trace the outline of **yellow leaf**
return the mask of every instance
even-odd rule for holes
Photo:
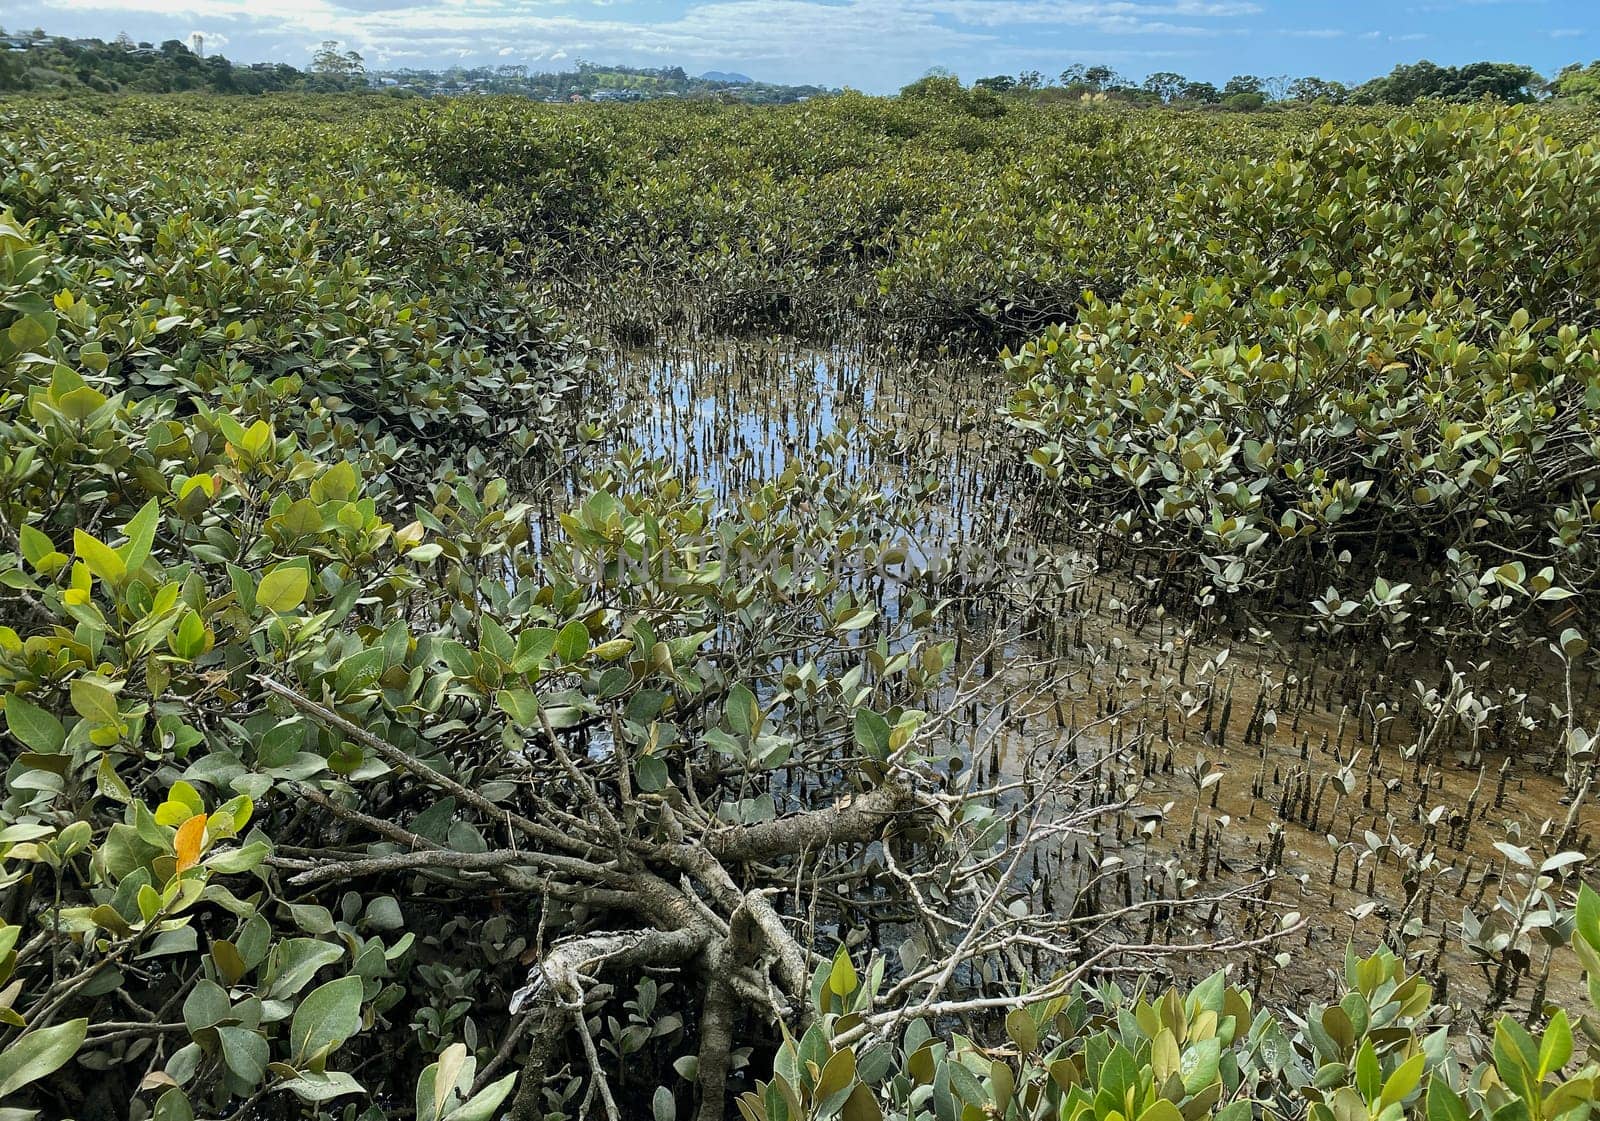
[[[309,589],[309,575],[302,566],[287,566],[275,569],[264,576],[257,588],[256,599],[258,606],[280,614],[292,611],[302,603]]]
[[[322,473],[313,483],[310,489],[310,497],[312,501],[319,504],[331,501],[347,501],[354,497],[359,487],[359,477],[354,468],[348,461],[343,460]]]
[[[167,801],[158,806],[153,813],[153,817],[157,824],[172,827],[177,827],[193,816],[193,812],[189,807],[177,802]]]
[[[127,570],[123,560],[113,549],[79,529],[74,531],[74,546],[77,557],[83,561],[94,575],[111,584],[120,584],[126,575]]]
[[[591,653],[605,661],[614,661],[625,655],[631,650],[633,643],[631,639],[620,638],[601,643],[592,648]]]
[[[177,871],[181,873],[198,863],[204,838],[207,817],[204,813],[194,815],[181,825],[176,833],[175,846],[177,861]]]
[[[830,972],[828,985],[832,992],[842,998],[846,998],[858,988],[859,981],[849,956],[844,947],[840,945]]]
[[[178,826],[196,815],[204,815],[205,811],[204,801],[192,785],[180,779],[170,790],[166,801],[155,810],[155,818],[158,824],[170,826]]]

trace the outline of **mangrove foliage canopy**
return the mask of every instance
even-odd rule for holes
[[[1594,117],[1580,107],[1317,107],[1238,116],[1039,104],[932,78],[897,100],[845,95],[798,106],[545,106],[507,97],[411,103],[341,95],[13,100],[0,110],[0,1118],[459,1120],[570,1118],[1009,1121],[1587,1121],[1600,1094],[1600,900],[1590,888],[1596,747],[1588,668],[1600,558],[1600,193]],[[1139,623],[1163,635],[1149,667],[1221,748],[1235,691],[1223,654],[1189,656],[1203,633],[1286,637],[1393,668],[1432,658],[1414,701],[1349,697],[1320,787],[1258,769],[1255,793],[1281,805],[1243,887],[1219,887],[1222,771],[1197,760],[1187,850],[1150,857],[1171,808],[1140,806],[1139,787],[1191,741],[1169,721],[1135,722],[1095,683],[1049,705],[1053,736],[1001,758],[1025,707],[1019,650],[965,598],[974,577],[919,566],[918,536],[945,501],[933,444],[898,451],[911,470],[892,488],[850,469],[863,434],[846,426],[724,497],[607,429],[620,405],[601,356],[674,333],[828,336],[853,330],[902,359],[968,354],[999,405],[978,415],[987,469],[1020,482],[994,516],[1073,560],[1140,581]],[[1344,927],[1311,931],[1300,900],[1331,892],[1343,859],[1406,884],[1346,951]],[[1533,743],[1565,792],[1525,824],[1488,823],[1530,761],[1481,752]],[[1488,663],[1547,670],[1548,695],[1489,707]],[[1258,695],[1244,742],[1270,738],[1314,681]],[[1470,764],[1485,799],[1431,811],[1432,776]],[[1297,849],[1332,843],[1332,874],[1281,875],[1287,828]],[[1314,936],[1340,943],[1324,967],[1296,964]],[[1142,668],[1109,645],[1113,680]]]

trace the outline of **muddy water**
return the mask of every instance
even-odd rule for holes
[[[608,439],[668,460],[724,500],[777,473],[836,431],[854,436],[836,468],[890,491],[933,474],[941,482],[940,501],[917,527],[915,560],[936,567],[965,609],[955,617],[969,651],[988,649],[982,665],[1014,700],[990,719],[995,737],[978,769],[1026,775],[1029,759],[1072,754],[1126,767],[1105,784],[1132,780],[1138,804],[1091,840],[1045,847],[1037,900],[1053,910],[1116,905],[1173,893],[1222,901],[1164,917],[1157,936],[1186,940],[1256,936],[1300,914],[1305,930],[1243,960],[1166,962],[1187,977],[1230,963],[1272,999],[1327,994],[1327,971],[1340,969],[1347,942],[1363,953],[1381,941],[1400,942],[1464,1017],[1497,1003],[1521,1010],[1543,999],[1577,1000],[1579,979],[1566,951],[1553,952],[1538,930],[1524,868],[1500,843],[1527,849],[1535,866],[1567,844],[1588,853],[1599,817],[1592,804],[1569,817],[1548,701],[1565,687],[1538,658],[1480,666],[1470,685],[1483,714],[1438,720],[1421,693],[1447,690],[1451,666],[1442,654],[1355,649],[1291,631],[1254,627],[1213,634],[1162,610],[1139,573],[1102,571],[1039,512],[1021,454],[999,417],[1005,390],[993,365],[886,359],[861,342],[819,350],[784,342],[719,341],[615,353],[595,383],[613,398]],[[1497,963],[1468,948],[1461,935],[1464,910],[1481,919],[1499,910],[1499,922],[1531,927]],[[1005,553],[978,581],[946,558]],[[1584,725],[1594,727],[1593,684],[1580,682]]]

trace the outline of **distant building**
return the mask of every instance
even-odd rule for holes
[[[204,58],[204,36],[201,32],[196,32],[191,35],[191,50],[197,57]]]

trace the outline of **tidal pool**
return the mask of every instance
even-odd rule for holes
[[[1045,788],[1064,812],[1088,802],[1117,806],[1090,829],[1044,837],[1018,866],[1014,904],[1066,914],[1105,917],[1129,938],[1191,942],[1262,939],[1288,925],[1295,934],[1230,958],[1165,959],[1166,967],[1191,978],[1226,964],[1285,1002],[1326,991],[1325,971],[1341,969],[1347,942],[1364,954],[1380,941],[1400,945],[1463,1016],[1576,997],[1581,979],[1550,952],[1563,935],[1539,901],[1539,870],[1564,850],[1593,851],[1594,807],[1573,810],[1564,797],[1562,742],[1547,701],[1565,687],[1548,659],[1359,646],[1241,610],[1210,624],[1164,595],[1159,575],[1097,562],[1102,550],[1057,521],[1003,415],[1006,388],[997,365],[956,359],[907,359],[855,338],[823,349],[785,340],[717,339],[612,350],[595,373],[585,409],[606,419],[595,457],[633,446],[728,504],[829,443],[828,470],[922,502],[898,568],[861,583],[890,620],[911,588],[950,601],[941,619],[961,651],[960,672],[990,688],[951,699],[967,708],[950,729],[966,765],[948,780],[1001,784],[1011,806]],[[1581,726],[1596,726],[1592,680],[1576,681]],[[1082,767],[1083,780],[1066,792],[1040,768]]]

